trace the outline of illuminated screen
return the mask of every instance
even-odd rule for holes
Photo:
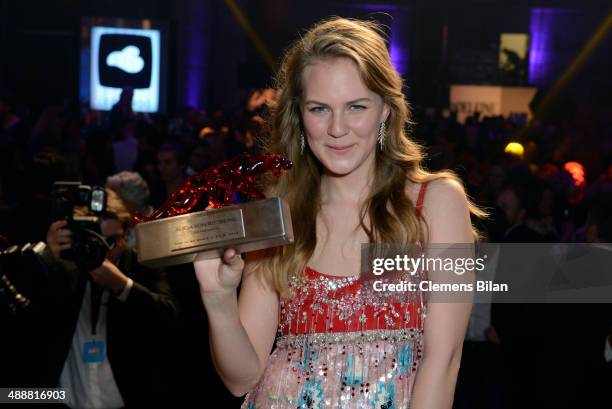
[[[528,77],[527,73],[528,69],[529,41],[529,35],[524,33],[503,33],[500,37],[500,44],[498,65],[501,85],[516,86],[523,86],[527,85]]]
[[[522,62],[526,61],[529,48],[529,35],[522,33],[504,33],[500,35],[500,43],[499,66],[501,68],[518,65]]]
[[[160,90],[161,50],[160,31],[152,29],[140,29],[93,26],[91,30],[90,75],[90,107],[95,110],[110,110],[119,99],[123,87],[133,87],[133,100],[132,109],[136,112],[158,112],[160,107]]]

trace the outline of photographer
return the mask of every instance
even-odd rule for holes
[[[100,266],[87,271],[71,260],[65,260],[65,252],[74,248],[75,232],[67,228],[70,224],[67,220],[55,221],[49,228],[47,238],[49,250],[47,295],[38,302],[47,304],[42,308],[53,322],[53,331],[46,336],[49,354],[45,368],[49,386],[66,388],[69,396],[68,406],[83,408],[112,408],[131,407],[164,402],[168,387],[162,375],[169,372],[169,362],[162,351],[168,350],[167,335],[172,333],[177,313],[176,303],[162,272],[149,269],[139,264],[134,253],[125,243],[131,218],[126,206],[113,190],[107,189],[106,209],[99,216],[100,233],[107,240],[115,243]],[[75,208],[75,215],[92,215],[89,209]],[[78,259],[76,252],[71,258]]]

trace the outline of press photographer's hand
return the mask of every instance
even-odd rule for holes
[[[111,290],[116,294],[120,293],[125,287],[129,279],[109,260],[105,259],[102,264],[102,265],[93,270],[89,273],[94,283]]]
[[[72,232],[66,227],[68,223],[66,220],[60,220],[51,224],[47,233],[47,237],[46,241],[51,253],[55,259],[59,259],[61,251],[69,249],[72,245]]]

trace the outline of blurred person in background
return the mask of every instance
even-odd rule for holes
[[[84,142],[84,151],[81,157],[81,174],[83,183],[91,185],[104,185],[108,176],[115,173],[114,157],[112,143],[111,135],[106,128],[94,128],[87,136]]]
[[[7,93],[5,93],[0,95],[0,143],[6,143],[15,144],[20,146],[24,146],[28,143],[29,131],[27,126],[16,112],[14,98]]]
[[[523,181],[510,184],[500,192],[497,201],[498,207],[504,212],[507,229],[504,235],[504,241],[512,243],[553,243],[559,240],[552,218],[555,203],[552,191],[544,182],[532,180]]]
[[[604,402],[609,398],[606,394],[612,382],[612,304],[582,304],[579,309],[574,311],[577,320],[588,315],[591,320],[581,340],[584,353],[580,356],[584,373],[582,380],[587,391],[592,397],[593,402]],[[612,253],[612,192],[602,195],[589,208],[584,230],[586,242],[594,244],[596,251]],[[603,355],[601,347],[603,343]]]
[[[107,207],[99,220],[101,235],[115,243],[100,266],[90,271],[83,271],[74,262],[62,258],[62,252],[72,247],[72,231],[68,229],[66,219],[51,223],[47,235],[48,255],[46,259],[48,270],[48,281],[44,297],[31,299],[44,322],[52,323],[53,330],[45,335],[44,364],[39,367],[36,386],[61,387],[70,391],[67,405],[72,408],[110,408],[137,407],[162,404],[169,399],[166,374],[169,363],[166,353],[167,334],[171,333],[178,314],[178,306],[162,271],[149,269],[138,263],[135,253],[127,246],[125,241],[131,218],[126,206],[114,191],[107,189]],[[88,209],[76,208],[75,213],[81,215],[92,215]]]
[[[218,137],[216,133],[212,133],[207,135],[206,139],[204,141],[198,142],[192,147],[189,153],[187,165],[185,172],[187,176],[198,174],[222,160],[222,156],[214,154],[211,144],[211,140]]]
[[[125,122],[115,140],[112,144],[114,159],[115,170],[118,172],[125,171],[129,171],[133,170],[139,154],[139,145],[137,135],[138,125],[136,121],[131,120]]]
[[[153,208],[149,203],[150,191],[146,182],[138,172],[123,171],[111,176],[107,178],[106,187],[111,189],[118,194],[121,199],[125,204],[130,214],[133,214],[137,212],[147,216],[153,212]],[[136,250],[136,240],[135,229],[130,226],[127,233],[126,243],[131,249]]]
[[[127,86],[123,88],[118,101],[113,106],[110,112],[109,121],[110,130],[114,133],[119,133],[124,124],[135,117],[135,115],[132,107],[134,91],[132,87]]]
[[[159,175],[159,181],[151,188],[151,203],[156,209],[174,192],[182,186],[186,178],[185,169],[185,159],[182,147],[176,144],[167,144],[160,147],[157,153],[157,168]]]

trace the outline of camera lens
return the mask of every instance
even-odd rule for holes
[[[107,251],[107,247],[97,236],[89,236],[84,238],[81,242],[75,244],[74,250],[75,258],[75,263],[80,267],[88,271],[92,270],[100,266],[104,260]]]

